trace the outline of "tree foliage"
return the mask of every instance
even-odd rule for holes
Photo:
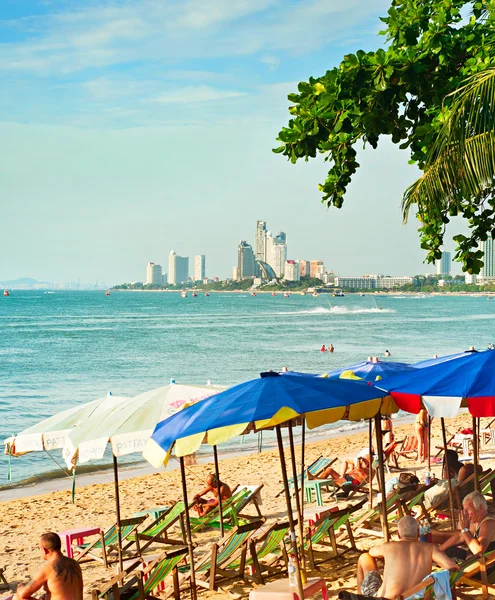
[[[369,144],[376,149],[381,135],[390,136],[393,142],[410,153],[410,161],[426,173],[441,156],[448,166],[453,152],[462,158],[451,139],[442,145],[439,140],[445,137],[445,127],[452,128],[451,119],[460,96],[454,92],[471,84],[471,104],[464,103],[465,108],[477,108],[457,115],[464,124],[464,140],[494,128],[492,104],[473,87],[470,78],[479,76],[495,65],[495,31],[490,17],[491,1],[468,2],[464,0],[393,0],[387,16],[381,19],[386,25],[387,48],[371,52],[360,51],[345,56],[340,65],[321,76],[298,84],[298,93],[289,94],[291,119],[279,134],[280,146],[273,151],[286,155],[294,164],[300,157],[307,160],[321,154],[332,164],[326,179],[319,187],[326,205],[341,208],[352,177],[358,168],[356,143]],[[421,247],[427,251],[427,262],[440,258],[446,225],[453,216],[460,215],[468,221],[471,236],[455,235],[457,246],[456,259],[462,262],[464,271],[478,272],[482,264],[477,244],[493,232],[495,220],[495,203],[493,196],[493,164],[480,158],[478,164],[472,163],[471,173],[467,176],[461,161],[450,165],[454,186],[446,186],[435,196],[424,186],[410,187],[403,200],[404,218],[411,207],[415,206],[420,222]],[[465,184],[476,179],[480,168],[484,168],[483,180],[476,190]],[[488,135],[482,140],[478,139],[478,157],[483,156],[483,145],[494,140]],[[438,172],[431,171],[429,182],[438,183]],[[492,177],[486,177],[491,168]],[[465,179],[459,184],[461,174]]]

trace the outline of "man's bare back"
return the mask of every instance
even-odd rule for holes
[[[401,540],[397,542],[388,542],[370,550],[371,556],[384,559],[383,583],[378,592],[378,597],[393,598],[420,582],[432,572],[433,562],[444,568],[452,568],[455,564],[437,549],[434,544],[411,540]]]
[[[61,552],[61,543],[58,534],[51,532],[42,535],[40,541],[40,553],[45,563],[29,585],[19,585],[13,600],[28,600],[41,590],[45,591],[45,599],[50,600],[83,600],[83,579],[80,565],[74,559],[64,556]]]

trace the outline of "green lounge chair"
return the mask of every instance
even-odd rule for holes
[[[195,564],[196,584],[210,590],[217,590],[221,583],[237,578],[245,579],[245,572],[246,558],[249,540],[262,524],[262,520],[235,527],[219,541],[208,546],[207,553]],[[182,572],[188,579],[190,569],[189,565],[179,568],[179,572]],[[231,569],[230,564],[235,556],[239,558]]]
[[[100,538],[92,543],[80,545],[75,547],[74,559],[79,562],[84,562],[90,560],[102,561],[106,568],[110,562],[116,562],[116,558],[110,560],[109,553],[117,551],[118,545],[118,536],[117,525],[113,524],[106,532],[101,532]],[[120,531],[120,535],[122,544],[127,541],[127,544],[122,547],[123,552],[133,545],[137,546],[134,556],[138,556],[142,553],[139,544],[139,539],[134,535],[142,522],[146,520],[146,516],[140,516],[121,520]]]
[[[457,585],[463,585],[481,591],[481,598],[484,600],[495,597],[495,572],[491,573],[487,573],[487,568],[492,567],[495,563],[495,550],[484,554],[479,554],[474,556],[461,564],[462,572]],[[456,596],[468,600],[472,599],[474,596],[465,593],[456,588]]]
[[[353,533],[350,521],[351,515],[362,507],[366,501],[366,498],[357,504],[349,506],[320,519],[309,528],[302,546],[307,554],[312,568],[315,569],[316,565],[327,561],[336,556],[341,555],[349,550],[357,550]],[[312,547],[315,545],[331,546],[334,555],[317,551]],[[346,535],[350,542],[350,546],[342,546],[341,542]],[[337,532],[343,527],[347,530],[337,538]],[[320,559],[317,563],[315,559],[318,555]],[[343,548],[343,552],[339,552],[339,548]],[[329,541],[325,541],[327,537]]]
[[[175,545],[183,545],[186,543],[185,538],[185,531],[183,522],[185,511],[185,506],[183,502],[179,501],[172,505],[168,510],[163,513],[145,529],[135,534],[139,541],[144,541],[145,543],[141,545],[141,551],[143,551],[153,543],[157,543]],[[175,539],[168,536],[169,529],[174,526],[178,521],[180,525],[182,539]]]
[[[239,488],[233,493],[232,497],[222,502],[222,517],[225,529],[231,529],[232,526],[241,524],[237,514],[238,507],[242,505],[243,501],[251,494],[247,488]],[[206,527],[219,528],[220,524],[220,514],[219,505],[201,517],[190,516],[190,521],[193,532],[197,531]]]
[[[267,571],[269,573],[280,574],[280,568],[274,566],[283,560],[287,569],[288,557],[284,543],[284,538],[288,535],[289,529],[289,522],[274,523],[264,531],[260,529],[259,535],[253,535],[249,541],[249,554],[245,559],[245,567],[250,568],[251,572],[249,575],[245,575],[245,578],[254,580],[257,584],[264,585],[263,571]],[[240,567],[240,560],[236,560],[228,565],[227,569],[236,569]],[[262,563],[261,560],[270,555],[273,556],[269,563]]]
[[[378,503],[375,507],[367,509],[363,512],[352,518],[351,517],[351,522],[357,531],[377,536],[383,536],[383,517],[381,511],[381,503]],[[399,492],[394,492],[386,501],[387,518],[395,519],[395,511],[399,510],[399,516],[404,516],[402,507],[400,504],[400,496]],[[378,523],[379,520],[382,526],[380,530],[371,528]]]
[[[124,597],[128,600],[144,600],[150,598],[154,598],[153,591],[164,582],[172,572],[173,578],[173,595],[176,600],[180,598],[179,582],[177,565],[187,554],[187,548],[179,548],[163,554],[156,560],[151,563],[142,570],[134,570],[139,566],[139,562],[135,563],[111,579],[106,586],[92,591],[92,600],[119,600]]]
[[[307,467],[307,469],[312,476],[317,477],[327,468],[337,461],[337,457],[331,459],[320,456],[317,460]],[[289,489],[294,489],[294,478],[288,478]],[[297,478],[298,486],[300,488],[302,479],[300,473]],[[284,493],[284,490],[281,490],[276,497],[278,497]],[[304,476],[305,480],[307,476],[305,472]]]

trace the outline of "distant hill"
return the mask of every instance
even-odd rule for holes
[[[37,285],[44,284],[48,285],[48,282],[39,281],[35,279],[27,277],[24,277],[13,280],[4,280],[0,281],[0,285],[5,287],[24,286],[32,286]]]

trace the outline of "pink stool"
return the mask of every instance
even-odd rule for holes
[[[291,587],[287,579],[282,579],[271,582],[250,592],[249,600],[299,600],[297,587]],[[308,598],[320,592],[321,592],[323,600],[328,600],[328,598],[325,580],[321,578],[309,578],[307,582],[303,584],[304,594],[304,598]]]

